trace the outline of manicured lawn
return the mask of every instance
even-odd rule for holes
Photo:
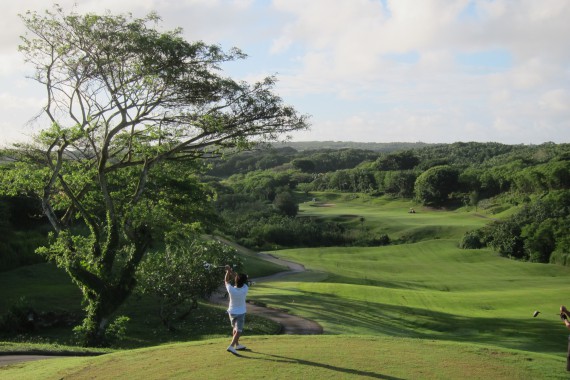
[[[326,207],[303,206],[303,210],[324,217],[332,217],[335,212],[342,215],[350,211],[355,219],[363,215],[372,228],[400,223],[409,230],[416,224],[423,228],[439,229],[455,238],[423,240],[418,243],[375,247],[335,247],[285,250],[273,252],[276,256],[303,263],[312,272],[299,275],[277,283],[260,284],[252,290],[251,297],[272,306],[284,308],[317,321],[323,325],[326,333],[337,334],[365,334],[385,336],[401,336],[492,344],[501,347],[562,354],[566,352],[568,331],[564,328],[557,314],[560,304],[570,303],[564,294],[570,274],[570,268],[560,266],[519,262],[500,257],[489,250],[463,250],[458,248],[461,231],[489,222],[472,212],[425,210],[412,215],[406,214],[408,206],[405,202],[364,202],[360,199],[345,201],[337,199]],[[536,309],[542,312],[536,319],[531,316]]]

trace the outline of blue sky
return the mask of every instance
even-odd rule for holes
[[[494,141],[511,144],[538,144],[549,141],[560,143],[570,141],[570,1],[564,0],[172,0],[59,0],[59,4],[68,9],[77,4],[76,11],[131,13],[138,17],[155,10],[162,18],[164,28],[182,27],[187,39],[220,44],[223,48],[240,47],[249,58],[223,67],[227,74],[240,79],[253,81],[275,74],[279,80],[276,90],[285,101],[311,117],[312,130],[293,134],[296,141],[318,140],[384,142],[404,141],[417,142]],[[42,126],[27,122],[40,111],[43,103],[42,90],[34,81],[25,78],[31,73],[17,52],[18,38],[24,31],[17,15],[29,9],[42,11],[52,2],[44,0],[27,0],[3,5],[2,22],[6,30],[0,38],[0,111],[0,145],[24,138]]]

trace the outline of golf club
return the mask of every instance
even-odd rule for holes
[[[222,269],[226,266],[219,266],[205,262],[204,264],[204,268],[207,270],[220,269]]]
[[[208,263],[209,262],[204,262],[204,264],[203,265],[206,270],[220,269],[224,269],[225,267],[225,265],[221,266]],[[234,268],[237,266],[234,264],[233,263],[232,268]]]
[[[537,317],[541,312],[537,310],[535,310],[532,316],[535,317]],[[560,316],[560,313],[558,313],[554,315]]]

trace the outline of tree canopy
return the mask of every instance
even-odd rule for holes
[[[198,161],[230,149],[245,150],[264,140],[272,140],[288,132],[308,127],[308,116],[300,115],[273,92],[275,78],[269,77],[253,85],[222,76],[221,64],[245,58],[245,54],[235,48],[225,52],[220,46],[184,40],[180,29],[162,32],[158,30],[159,18],[155,13],[139,19],[128,15],[65,13],[61,7],[43,13],[29,12],[21,16],[27,32],[19,49],[35,71],[34,80],[45,88],[46,102],[38,121],[46,126],[29,144],[21,145],[11,152],[13,163],[4,173],[3,192],[7,194],[24,193],[38,197],[54,231],[49,245],[39,250],[66,270],[81,289],[87,305],[87,315],[83,327],[87,345],[102,345],[105,330],[113,313],[134,289],[136,268],[154,240],[168,236],[168,230],[195,231],[199,228],[199,206],[181,211],[179,197],[196,204],[208,197],[208,190],[200,187],[172,189],[172,178],[188,176],[187,170],[198,170],[198,166],[176,166],[177,161]]]

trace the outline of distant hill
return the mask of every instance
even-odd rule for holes
[[[377,143],[336,141],[305,141],[301,142],[283,142],[271,144],[276,148],[285,147],[291,147],[298,151],[332,149],[358,149],[389,153],[394,151],[403,150],[419,149],[427,146],[442,145],[440,144],[431,144],[420,142],[413,143],[405,142]]]

